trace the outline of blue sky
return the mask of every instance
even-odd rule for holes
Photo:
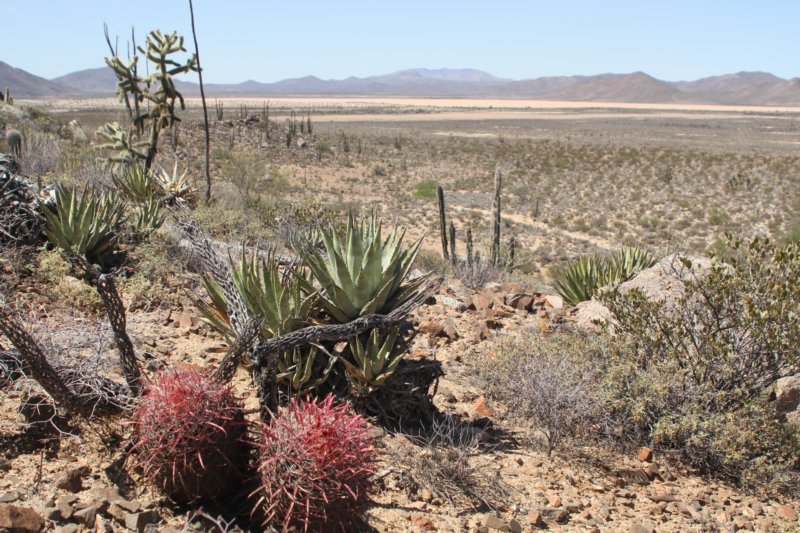
[[[576,1],[501,0],[485,1],[413,0],[387,1],[194,0],[205,80],[210,82],[271,81],[312,74],[326,79],[381,74],[409,68],[477,68],[501,77],[520,79],[559,75],[644,71],[658,78],[673,81],[741,71],[767,71],[785,78],[800,76],[800,0],[777,1],[705,0]],[[134,25],[140,42],[149,29],[176,30],[186,35],[191,47],[188,0],[0,0],[3,33],[0,60],[47,78],[102,65],[107,50],[103,36],[103,22],[124,42]]]

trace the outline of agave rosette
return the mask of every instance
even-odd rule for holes
[[[125,217],[125,203],[118,196],[111,194],[98,194],[86,188],[82,193],[57,185],[54,205],[44,204],[42,210],[47,220],[46,237],[56,246],[66,251],[79,253],[91,261],[101,261],[113,248],[118,235],[118,230]]]
[[[344,240],[331,231],[322,233],[326,253],[307,247],[298,252],[320,286],[320,302],[336,321],[343,323],[373,313],[387,313],[401,305],[414,295],[424,279],[422,278],[402,284],[411,268],[420,248],[421,238],[404,251],[402,244],[405,232],[394,228],[386,238],[382,239],[382,224],[374,213],[366,220],[357,221],[349,214]],[[311,282],[301,280],[309,291],[314,290]]]
[[[379,387],[394,374],[397,367],[407,351],[410,341],[399,337],[399,327],[394,327],[382,335],[377,329],[373,329],[370,333],[351,339],[348,344],[351,361],[342,359],[351,388],[356,395],[366,395]]]
[[[252,256],[242,255],[238,262],[231,261],[231,272],[233,281],[251,315],[263,318],[262,337],[270,338],[299,329],[312,312],[317,294],[306,290],[307,280],[302,280],[289,272],[281,272],[273,257],[260,258],[257,249]],[[318,384],[327,377],[327,372],[312,382],[313,368],[317,353],[316,348],[304,349],[299,348],[282,353],[278,361],[279,377],[288,381],[294,390]],[[222,290],[213,280],[204,277],[203,282],[212,304],[200,301],[196,303],[205,321],[215,329],[230,337],[235,335],[229,319],[228,310]]]

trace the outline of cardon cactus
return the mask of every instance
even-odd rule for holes
[[[131,452],[139,468],[143,479],[178,502],[185,503],[201,500],[211,501],[234,491],[242,480],[247,460],[247,428],[241,404],[226,385],[199,373],[187,371],[166,371],[158,376],[146,389],[133,414],[134,442]]]
[[[349,414],[347,403],[334,405],[332,395],[321,401],[293,401],[287,410],[275,416],[268,424],[262,425],[258,445],[258,488],[253,494],[258,508],[263,511],[266,527],[270,526],[286,530],[292,527],[305,531],[345,531],[354,520],[367,501],[367,493],[376,463],[376,456],[367,424],[360,416]]]

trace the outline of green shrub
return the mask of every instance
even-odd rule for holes
[[[634,443],[651,443],[660,448],[677,450],[686,463],[752,489],[791,490],[800,487],[799,452],[796,430],[779,423],[768,400],[777,380],[800,371],[800,243],[780,245],[757,239],[744,246],[739,241],[731,242],[732,253],[728,264],[716,263],[703,275],[690,276],[684,295],[673,302],[650,301],[639,291],[604,291],[598,298],[609,307],[615,319],[615,349],[604,362],[604,380],[611,414],[616,421],[614,437]],[[675,268],[691,268],[691,263],[684,258]]]
[[[436,180],[427,179],[417,183],[414,191],[412,195],[419,198],[432,199],[436,198],[436,189],[438,184]]]

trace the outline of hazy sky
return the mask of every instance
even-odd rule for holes
[[[481,1],[462,0],[328,1],[306,0],[195,0],[195,15],[206,82],[273,81],[312,74],[326,79],[381,74],[409,68],[477,68],[501,77],[520,79],[571,74],[625,73],[641,70],[663,80],[674,81],[741,71],[767,71],[785,78],[800,76],[800,0],[640,0],[636,1],[596,0],[503,0]],[[0,60],[48,78],[87,68],[102,66],[107,49],[103,36],[103,22],[124,43],[134,25],[140,42],[150,29],[177,30],[185,35],[191,47],[188,0],[0,0],[1,35]]]

